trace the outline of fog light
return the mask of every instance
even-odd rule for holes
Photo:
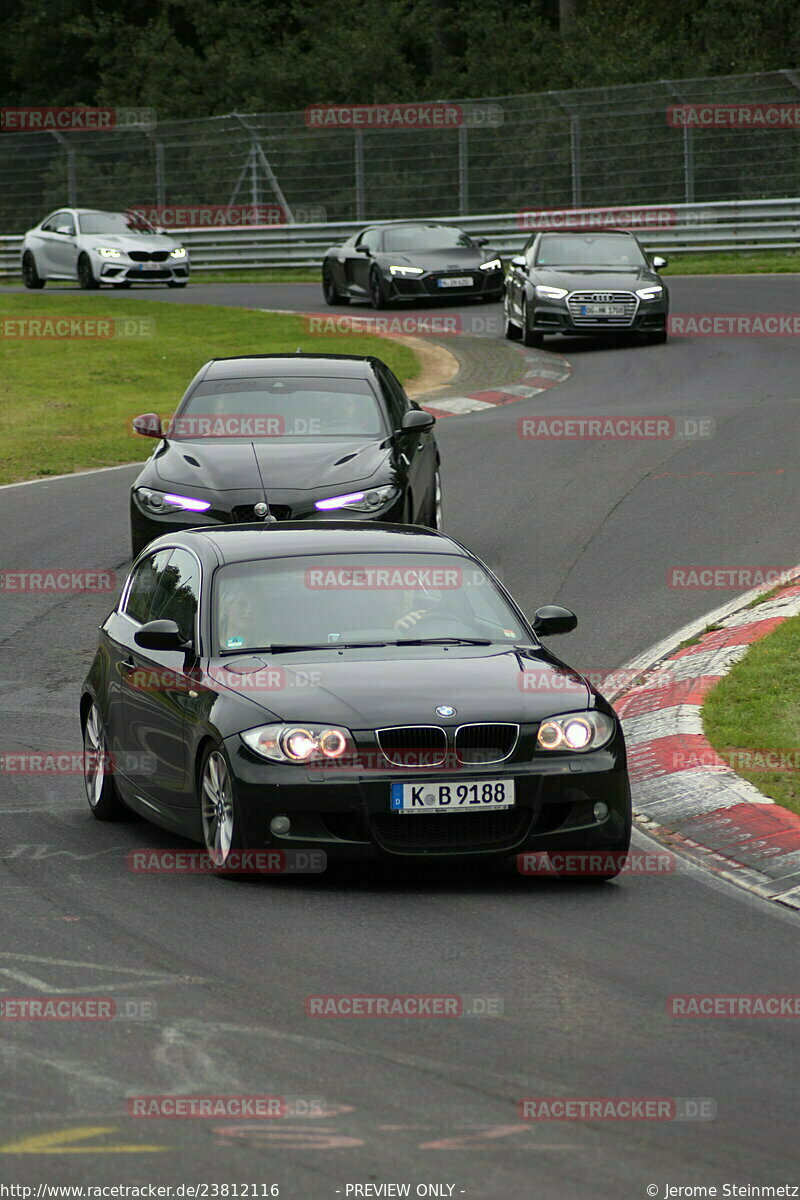
[[[284,835],[289,833],[291,825],[289,818],[283,814],[272,818],[270,822],[270,831],[277,835]]]
[[[593,807],[593,814],[596,821],[601,822],[606,820],[609,814],[609,806],[604,802],[596,802]]]

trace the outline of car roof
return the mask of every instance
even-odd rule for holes
[[[540,236],[551,235],[562,236],[560,235],[581,236],[602,236],[608,234],[616,236],[623,235],[635,238],[635,234],[632,230],[613,227],[598,229],[586,228],[580,229],[572,227],[563,229],[558,227],[550,229],[545,229],[538,231]]]
[[[246,374],[250,376],[295,375],[307,375],[309,362],[317,371],[324,366],[326,374],[341,377],[362,378],[374,373],[378,359],[373,356],[301,353],[291,355],[279,354],[237,356],[211,359],[203,374],[203,379],[238,378]]]
[[[224,564],[271,558],[314,555],[351,554],[433,553],[473,557],[461,544],[444,534],[424,527],[373,522],[325,521],[316,522],[300,521],[269,524],[255,523],[198,528],[164,536],[147,549],[156,549],[160,543],[191,548],[198,552],[216,550],[217,557]]]

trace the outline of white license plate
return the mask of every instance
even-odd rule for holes
[[[582,306],[581,313],[585,316],[605,315],[618,316],[622,316],[625,312],[625,308],[623,304],[606,303],[589,303]]]
[[[472,782],[443,782],[403,784],[391,783],[391,810],[397,812],[440,812],[444,811],[475,812],[515,806],[514,780],[483,780]]]
[[[140,263],[138,269],[141,271],[157,271],[161,269],[160,264],[154,263]]]
[[[437,280],[440,288],[455,287],[468,287],[473,285],[473,281],[472,277],[452,277]]]

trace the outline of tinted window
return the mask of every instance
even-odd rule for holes
[[[125,609],[126,615],[143,624],[152,619],[150,614],[164,571],[167,566],[172,550],[166,549],[148,557],[138,565],[133,574]]]
[[[391,252],[406,252],[411,253],[428,250],[463,248],[476,248],[469,236],[459,229],[441,226],[412,225],[384,231],[384,250]]]
[[[361,246],[367,247],[374,252],[378,249],[380,238],[380,230],[368,230],[360,237],[357,244]]]
[[[73,218],[69,213],[61,212],[53,220],[52,224],[55,231],[64,234],[71,236],[75,234],[75,228]]]
[[[389,369],[385,368],[381,375],[388,401],[393,429],[400,429],[403,417],[410,406],[400,383]]]
[[[647,265],[641,250],[633,237],[622,234],[602,234],[572,235],[544,234],[540,241],[536,257],[536,264],[542,266],[614,266],[618,267]]]
[[[172,552],[167,565],[161,574],[157,590],[150,608],[149,620],[171,620],[175,621],[184,640],[193,639],[199,592],[199,568],[194,556],[185,550],[177,549]]]
[[[55,214],[42,223],[41,227],[42,231],[51,232],[55,231],[56,217],[60,214]]]
[[[82,214],[80,218],[81,230],[84,234],[152,234],[156,231],[143,215],[135,212],[122,213],[93,212]]]

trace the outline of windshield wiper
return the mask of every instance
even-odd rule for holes
[[[438,637],[440,638],[412,639],[402,639],[388,644],[399,646],[416,646],[442,644],[453,644],[476,645],[487,646],[493,644],[491,639],[460,637]]]
[[[268,646],[244,647],[233,650],[222,651],[221,656],[248,654],[264,654],[314,650],[334,650],[339,649],[384,647],[388,644],[383,641],[371,641],[369,642],[344,642],[293,644],[275,644]]]

